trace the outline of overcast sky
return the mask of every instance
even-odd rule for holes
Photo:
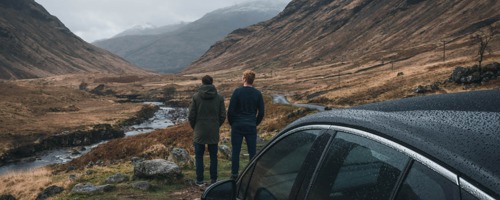
[[[35,0],[52,14],[57,17],[74,33],[89,43],[96,40],[109,38],[125,30],[137,25],[151,24],[157,26],[195,21],[200,18],[205,14],[216,9],[235,5],[241,3],[256,0]],[[271,0],[288,2],[291,0]]]

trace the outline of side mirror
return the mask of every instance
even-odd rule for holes
[[[233,180],[224,180],[226,181],[221,181],[213,184],[208,187],[204,192],[201,197],[202,200],[235,200],[236,198],[236,182]]]

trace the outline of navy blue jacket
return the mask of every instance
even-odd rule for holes
[[[249,134],[256,133],[256,128],[261,122],[264,116],[264,102],[263,97],[260,91],[252,87],[241,87],[236,89],[233,93],[229,104],[228,113],[228,121],[231,126],[232,130],[244,134]]]

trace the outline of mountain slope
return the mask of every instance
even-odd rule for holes
[[[293,0],[278,16],[270,20],[259,24],[236,30],[210,48],[205,54],[186,69],[183,73],[194,73],[225,69],[234,67],[241,68],[266,69],[288,67],[306,67],[339,63],[352,63],[348,68],[353,68],[406,60],[417,62],[423,62],[417,55],[433,52],[424,63],[439,62],[441,58],[442,40],[446,41],[448,60],[474,54],[478,47],[470,44],[469,38],[471,34],[487,26],[497,24],[500,19],[500,2],[493,0],[480,0],[476,1],[456,0],[357,0],[353,1],[341,0]],[[490,44],[494,52],[499,52],[498,40],[494,40],[495,44]]]
[[[172,32],[181,28],[187,24],[183,22],[182,23],[169,25],[158,27],[155,26],[150,24],[143,25],[139,25],[135,26],[130,29],[124,31],[111,38],[116,38],[125,36],[136,35],[157,35],[165,33]]]
[[[178,72],[184,68],[204,53],[214,43],[235,29],[247,26],[262,21],[267,20],[275,16],[285,7],[285,3],[265,2],[250,2],[250,3],[238,5],[227,8],[217,10],[207,14],[197,21],[187,24],[183,27],[175,31],[153,36],[138,35],[119,37],[107,40],[95,42],[95,45],[108,50],[116,54],[141,67],[161,72]]]
[[[79,38],[72,33],[55,17],[51,15],[40,5],[33,0],[1,0],[0,6],[0,79],[18,79],[44,77],[63,74],[87,72],[126,73],[145,73],[145,71],[134,66],[122,59],[108,52],[90,45]]]

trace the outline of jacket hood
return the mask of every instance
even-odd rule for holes
[[[212,99],[216,97],[217,95],[217,91],[214,85],[203,85],[199,88],[198,93],[202,99]]]

